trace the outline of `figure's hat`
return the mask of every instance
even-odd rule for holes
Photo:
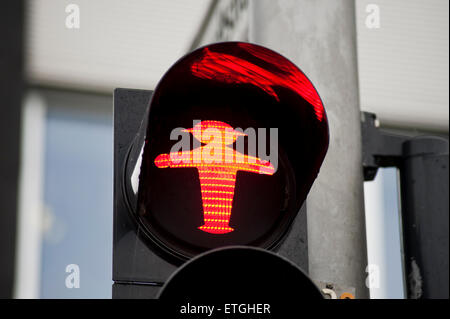
[[[223,139],[226,145],[232,144],[240,136],[246,136],[247,134],[233,129],[229,124],[219,121],[206,120],[198,123],[192,128],[186,129],[182,131],[192,133],[195,138],[200,141],[204,143],[208,143],[211,139],[211,135],[222,134],[221,138]]]

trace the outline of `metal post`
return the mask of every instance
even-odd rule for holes
[[[436,137],[421,137],[406,141],[403,145],[404,160],[401,166],[401,188],[402,204],[403,238],[405,255],[404,257],[408,298],[449,298],[449,202],[449,145],[447,140]]]
[[[315,280],[355,288],[357,298],[368,298],[368,290],[365,285],[367,260],[363,195],[363,186],[360,117],[357,67],[355,5],[353,0],[341,0],[337,1],[319,0],[312,1],[287,0],[279,1],[260,0],[251,2],[250,13],[250,41],[266,46],[283,54],[299,66],[315,85],[322,99],[328,114],[330,126],[330,147],[319,175],[307,200],[308,214],[309,275]]]
[[[0,14],[0,37],[2,42],[0,50],[0,98],[1,102],[0,111],[0,144],[2,148],[0,155],[0,282],[0,298],[12,298],[14,272],[15,250],[17,199],[19,167],[21,103],[23,87],[23,36],[24,14],[24,1],[6,1],[2,3]]]
[[[401,192],[402,232],[406,286],[408,298],[449,298],[449,260],[448,256],[449,248],[449,200],[448,196],[449,188],[449,147],[448,140],[440,137],[432,136],[423,136],[413,137],[390,133],[376,127],[376,114],[364,112],[362,117],[363,157],[363,163],[365,180],[373,180],[379,167],[396,167],[400,169]]]

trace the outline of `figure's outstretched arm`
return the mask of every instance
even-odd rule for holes
[[[255,166],[259,168],[259,173],[261,174],[272,175],[276,172],[275,171],[274,167],[270,162],[258,159]]]
[[[195,166],[192,160],[192,152],[179,152],[177,153],[165,154],[161,154],[156,157],[154,161],[156,166],[159,168],[165,168],[169,167],[173,168],[180,167],[191,167]]]
[[[154,161],[155,165],[159,168],[166,168],[170,166],[170,158],[169,154],[161,154],[157,156]]]
[[[260,159],[256,157],[249,156],[247,157],[246,157],[244,162],[239,162],[239,166],[242,166],[241,170],[245,170],[261,174],[272,175],[276,172],[275,171],[274,167],[270,162],[263,160]]]

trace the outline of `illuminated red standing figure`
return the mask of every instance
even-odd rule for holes
[[[237,172],[244,171],[260,174],[272,175],[276,171],[271,163],[252,156],[245,155],[234,150],[232,146],[226,146],[233,144],[239,136],[245,136],[246,134],[236,131],[226,123],[218,121],[203,121],[184,131],[191,132],[196,139],[206,145],[197,148],[191,151],[179,152],[158,155],[155,161],[155,165],[160,168],[172,168],[193,167],[197,168],[200,182],[204,217],[204,225],[199,227],[202,231],[214,234],[223,234],[235,230],[229,226]]]

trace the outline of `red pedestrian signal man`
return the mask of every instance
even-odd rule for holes
[[[199,141],[205,145],[190,151],[176,152],[158,155],[154,161],[157,168],[174,168],[193,167],[197,168],[200,182],[204,219],[204,224],[198,228],[203,231],[214,234],[224,234],[235,230],[229,226],[231,214],[237,171],[244,171],[259,174],[273,175],[275,171],[274,166],[269,162],[256,157],[245,155],[234,150],[232,145],[239,136],[247,135],[235,130],[226,123],[218,121],[202,121],[190,129],[184,130],[190,133]]]

